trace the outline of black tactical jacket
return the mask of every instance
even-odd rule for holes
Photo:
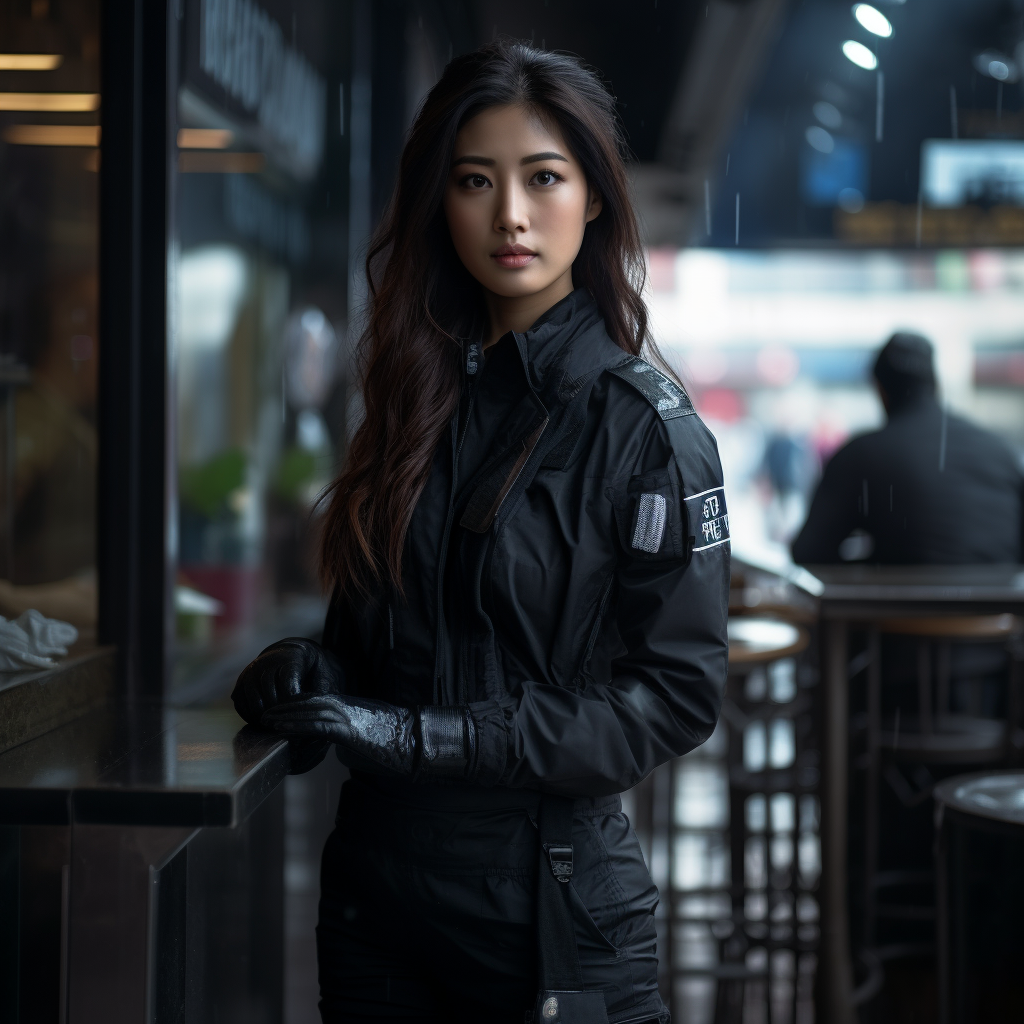
[[[323,641],[345,664],[350,692],[409,707],[434,703],[469,705],[478,740],[468,776],[478,784],[533,788],[578,797],[611,794],[629,789],[661,763],[704,742],[717,722],[727,665],[728,519],[716,443],[681,388],[648,364],[627,354],[610,340],[593,299],[579,288],[524,334],[508,334],[484,355],[478,343],[466,343],[462,405],[438,451],[408,532],[403,561],[404,595],[384,588],[373,600],[333,599]]]

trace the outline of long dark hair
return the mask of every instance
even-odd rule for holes
[[[457,132],[475,115],[494,106],[525,105],[554,120],[604,207],[587,226],[573,269],[574,286],[587,288],[598,305],[610,337],[627,352],[638,355],[648,340],[648,316],[641,294],[646,271],[624,160],[625,145],[611,96],[596,75],[573,56],[536,50],[520,42],[497,41],[451,61],[419,110],[403,152],[394,196],[369,248],[366,264],[370,293],[368,325],[358,345],[365,416],[350,445],[345,468],[331,488],[321,537],[320,568],[323,582],[345,590],[368,590],[372,582],[389,580],[400,592],[402,552],[409,522],[428,475],[436,446],[456,410],[460,393],[460,340],[484,315],[481,287],[462,266],[451,240],[442,204]]]

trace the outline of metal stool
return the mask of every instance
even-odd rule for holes
[[[1019,868],[1024,859],[1024,773],[1014,771],[961,776],[946,780],[934,789],[937,838],[937,881],[940,1024],[1006,1024],[1020,1020],[1024,1011],[1024,975],[1019,968],[1024,959],[1024,878]]]
[[[875,949],[879,915],[926,923],[935,917],[932,906],[879,901],[879,890],[902,886],[931,886],[932,878],[929,869],[878,872],[879,843],[880,786],[883,775],[905,807],[918,806],[930,797],[934,786],[928,775],[915,791],[900,770],[900,765],[914,766],[919,773],[927,766],[1009,764],[1015,747],[1018,698],[1019,659],[1014,641],[1021,635],[1021,621],[1012,615],[938,616],[882,620],[868,631],[867,736],[864,841],[864,877],[863,958],[872,967],[872,976],[858,992],[858,1003],[871,998],[881,987],[884,978],[882,961],[930,952],[930,944],[900,943],[882,950]],[[954,714],[950,712],[951,648],[957,642],[1002,645],[1010,650],[1007,710],[1006,720],[987,719],[975,714]],[[881,635],[899,636],[917,640],[917,710],[907,714],[896,713],[882,719]]]
[[[810,694],[800,691],[794,659],[809,645],[808,631],[795,624],[767,618],[731,617],[729,621],[730,670],[722,717],[728,728],[732,929],[722,940],[720,961],[713,973],[718,981],[716,1024],[738,1024],[757,1002],[773,1022],[795,1017],[796,999],[809,1000],[813,981],[805,969],[811,961],[798,955],[816,949],[818,932],[815,914],[805,913],[806,897],[798,869],[798,842],[816,828],[817,807],[800,806],[802,796],[814,801],[818,768],[803,759],[803,735],[797,723],[809,726]],[[792,757],[776,756],[786,746]]]

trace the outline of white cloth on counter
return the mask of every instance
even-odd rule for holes
[[[35,668],[49,668],[56,665],[56,658],[66,656],[69,648],[78,638],[78,631],[74,625],[61,621],[47,618],[34,608],[24,612],[15,619],[9,620],[0,615],[0,671],[19,671]]]

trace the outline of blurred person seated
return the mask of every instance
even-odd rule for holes
[[[1024,480],[1018,459],[1006,443],[992,433],[943,408],[938,398],[931,343],[917,334],[897,333],[880,349],[873,367],[874,382],[888,418],[884,428],[852,439],[828,461],[804,525],[791,547],[795,562],[807,564],[854,562],[882,565],[934,565],[1019,563],[1021,557]],[[879,871],[914,871],[924,878],[931,869],[934,838],[931,801],[926,798],[937,778],[969,767],[919,764],[911,772],[890,765],[879,803]],[[1008,715],[1009,660],[1005,645],[952,641],[948,648],[948,706],[937,711],[980,718],[1000,718]],[[889,722],[913,722],[919,699],[920,641],[907,635],[881,636],[882,713]],[[880,945],[905,943],[912,924],[894,917],[880,921],[875,939]]]
[[[994,434],[943,408],[938,400],[932,345],[923,336],[896,332],[881,349],[873,367],[874,382],[888,418],[884,428],[855,438],[838,451],[827,464],[803,527],[791,546],[793,560],[804,565],[862,561],[874,564],[959,564],[1018,563],[1021,559],[1024,482],[1019,461],[1007,444]]]
[[[15,392],[14,542],[12,579],[0,579],[0,614],[11,618],[30,608],[88,630],[96,621],[95,555],[97,443],[95,422],[97,391],[96,277],[91,273],[57,279],[41,295],[49,324],[38,350],[29,354],[31,383]]]

